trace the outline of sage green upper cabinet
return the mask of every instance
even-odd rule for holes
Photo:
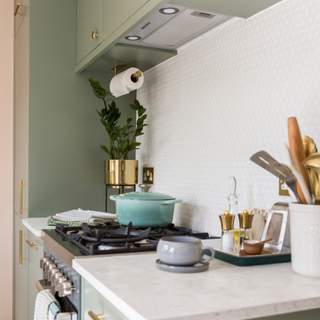
[[[28,217],[28,211],[27,213],[28,203],[28,136],[29,102],[29,29],[30,13],[27,6],[30,4],[26,1],[23,1],[23,6],[17,7],[18,11],[14,18],[16,22],[16,28],[20,28],[16,32],[14,42],[15,47],[14,52],[14,98],[15,104],[14,121],[15,125],[14,148],[14,152],[15,156],[14,161],[14,212],[24,218]],[[23,16],[19,12],[24,12]],[[22,22],[22,16],[24,21]]]
[[[103,23],[103,40],[105,40],[116,30],[132,16],[145,4],[149,1],[147,0],[137,0],[133,1],[121,0],[113,1],[115,0],[102,0],[103,7],[102,11]]]
[[[14,209],[15,215],[24,218],[45,217],[76,208],[99,211],[104,211],[105,189],[103,177],[103,162],[106,157],[99,146],[105,143],[103,127],[99,125],[99,118],[95,110],[101,108],[100,101],[94,95],[87,79],[90,76],[101,81],[104,86],[109,79],[105,74],[92,72],[79,75],[75,73],[77,41],[77,0],[60,0],[54,1],[32,0],[26,15],[15,38],[14,63],[15,104],[14,153]],[[133,116],[135,112],[120,110]]]
[[[100,44],[102,40],[102,36],[101,5],[102,5],[101,0],[78,0],[77,3],[77,64],[82,60],[93,50]]]
[[[103,28],[102,33],[102,42],[92,50],[91,46],[83,49],[87,54],[81,54],[82,51],[77,53],[78,58],[77,61],[76,72],[80,73],[100,57],[107,53],[107,57],[101,57],[104,61],[104,65],[108,64],[109,69],[115,66],[115,63],[127,63],[128,61],[121,61],[113,54],[108,53],[109,50],[115,46],[117,42],[146,19],[153,13],[169,1],[167,0],[137,0],[133,1],[129,0],[101,0],[102,10],[102,24]],[[161,54],[156,55],[157,59],[153,65],[161,62],[177,54],[175,50],[153,50]],[[78,14],[77,21],[78,26],[85,20],[90,19],[86,16],[92,16],[91,9],[82,12],[83,16]],[[126,46],[120,45],[117,51],[126,51]],[[91,1],[82,0],[78,0],[78,8],[81,8],[81,2],[87,2],[91,3]],[[77,35],[78,43],[81,35]],[[127,57],[131,58],[132,54],[128,54]],[[150,50],[146,52],[150,56]],[[87,69],[90,70],[97,71],[97,69]],[[159,60],[159,55],[161,55],[161,59]],[[90,29],[89,33],[93,31]],[[81,26],[82,31],[83,26]]]

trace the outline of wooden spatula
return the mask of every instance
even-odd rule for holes
[[[298,165],[304,180],[308,188],[309,192],[311,192],[310,187],[308,173],[307,169],[302,165],[302,163],[306,157],[305,153],[302,139],[299,126],[296,117],[289,117],[288,120],[288,135],[290,150]],[[297,192],[303,204],[308,204],[304,196],[299,183],[297,181]]]

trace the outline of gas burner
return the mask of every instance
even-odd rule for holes
[[[161,238],[166,235],[176,236],[183,235],[194,236],[203,239],[208,239],[209,237],[208,233],[198,233],[194,232],[190,229],[183,227],[178,227],[173,224],[163,227],[142,229],[140,228],[133,228],[131,223],[127,226],[120,225],[118,222],[110,222],[97,226],[90,226],[84,223],[82,226],[72,227],[65,224],[57,224],[55,231],[65,239],[69,241],[69,245],[77,247],[86,254],[91,255],[101,254],[120,253],[134,252],[155,251],[158,243]]]
[[[98,246],[98,250],[113,250],[115,249],[124,248],[124,244],[122,243],[109,243],[107,244],[101,244]],[[129,246],[132,247],[135,245],[131,243]]]

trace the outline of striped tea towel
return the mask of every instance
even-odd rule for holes
[[[56,305],[59,311],[61,310],[59,302],[56,300],[51,290],[49,288],[38,293],[37,297],[36,298],[34,316],[34,320],[49,320],[49,306],[53,303]]]
[[[81,223],[86,223],[91,226],[95,226],[100,224],[104,224],[104,223],[116,220],[117,216],[118,215],[114,214],[114,217],[109,219],[101,219],[97,218],[85,219],[68,219],[59,217],[55,215],[56,216],[48,216],[47,221],[47,225],[50,226],[54,226],[59,223],[62,224],[60,223],[66,224],[70,226],[80,226],[83,224]]]
[[[60,309],[58,307],[55,302],[52,302],[49,307],[49,320],[55,320],[58,313],[60,313]]]

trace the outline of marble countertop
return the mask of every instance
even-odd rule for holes
[[[230,320],[249,319],[311,309],[320,308],[320,279],[300,276],[293,271],[290,263],[244,267],[240,267],[215,259],[211,260],[209,269],[203,273],[185,274],[170,273],[158,270],[155,265],[157,257],[156,253],[104,257],[88,259],[73,259],[73,267],[77,271],[107,299],[130,319],[167,320],[172,319],[201,320]]]
[[[23,224],[28,228],[28,230],[32,232],[35,236],[40,237],[41,237],[41,230],[44,229],[55,229],[55,226],[48,226],[47,223],[47,218],[28,218],[22,220]]]

